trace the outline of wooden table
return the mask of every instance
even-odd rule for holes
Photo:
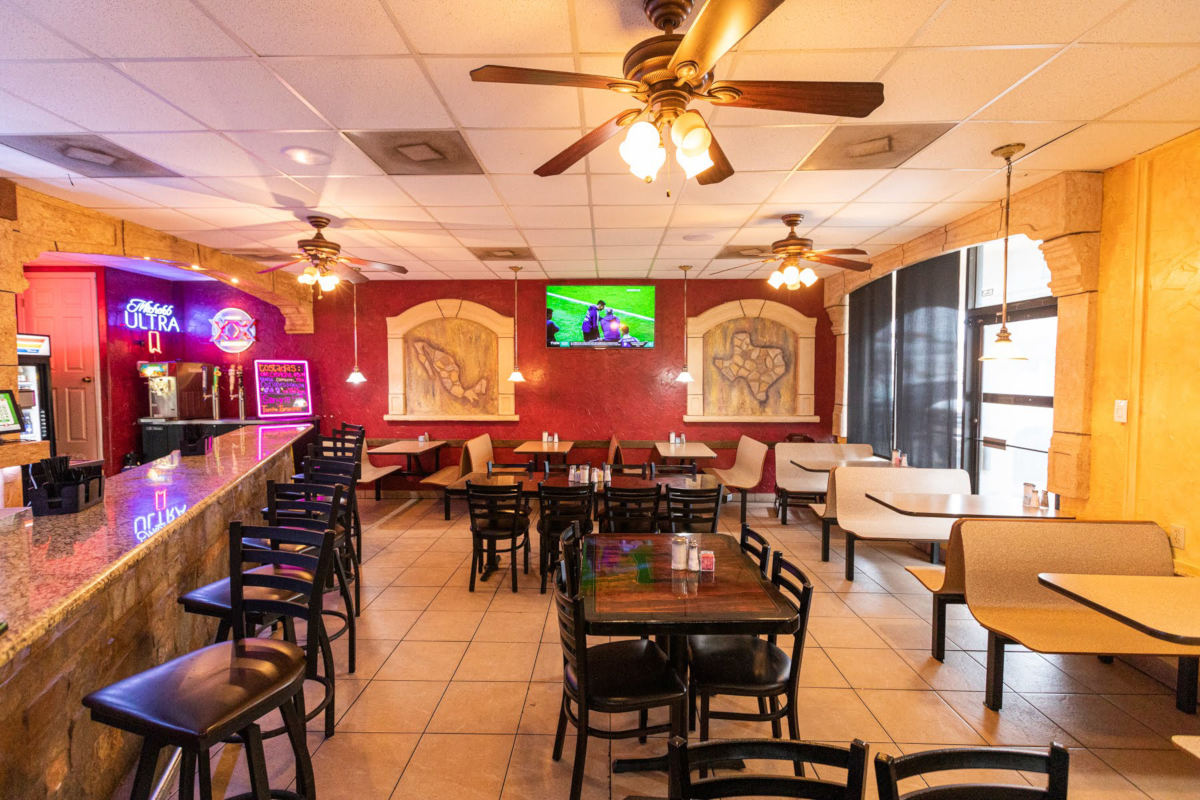
[[[514,449],[515,454],[540,455],[549,458],[556,455],[562,455],[564,464],[568,454],[574,445],[573,441],[562,440],[558,442],[549,441],[531,440],[523,443]]]
[[[1200,579],[1192,577],[1039,573],[1039,583],[1080,603],[1153,637],[1184,645],[1200,645]]]
[[[908,516],[947,518],[986,518],[1075,519],[1073,515],[1055,509],[1024,505],[1021,498],[989,495],[924,493],[868,492],[867,497],[896,512]]]
[[[432,472],[436,472],[440,467],[440,449],[447,445],[447,441],[441,440],[420,441],[416,440],[399,440],[367,450],[368,455],[405,455],[407,460],[407,468],[401,474],[413,476],[429,474],[421,468],[420,456],[433,450],[435,463]]]
[[[793,465],[808,472],[831,472],[835,467],[856,466],[879,467],[888,467],[893,466],[890,461],[876,457],[865,459],[806,459],[789,461]]]
[[[703,443],[690,442],[685,444],[672,444],[668,442],[655,442],[654,446],[658,454],[665,459],[674,458],[693,463],[698,459],[714,459],[718,456],[713,450]]]
[[[741,550],[737,539],[723,534],[698,534],[701,548],[715,553],[716,570],[711,573],[674,572],[670,567],[671,536],[617,533],[590,535],[584,540],[581,591],[584,598],[586,633],[598,636],[668,636],[670,658],[679,674],[686,675],[686,636],[705,634],[787,634],[798,630],[799,618],[794,606],[760,574],[758,567]],[[621,760],[614,763],[614,772],[666,770],[666,756]]]

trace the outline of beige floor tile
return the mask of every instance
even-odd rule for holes
[[[800,687],[821,688],[841,688],[850,686],[848,682],[829,658],[824,650],[816,646],[806,645],[802,661],[798,683]]]
[[[1174,735],[1200,735],[1200,715],[1183,713],[1176,709],[1174,695],[1111,695],[1104,695],[1112,703],[1160,735],[1168,738]]]
[[[893,741],[920,742],[939,744],[985,744],[980,735],[934,692],[883,690],[869,689],[858,692],[866,706],[883,727]]]
[[[364,607],[364,613],[369,609],[373,611],[380,610],[410,610],[421,611],[425,609],[438,593],[439,589],[435,587],[423,587],[413,586],[393,587],[389,586],[381,591],[371,604]]]
[[[987,631],[972,618],[966,618],[958,619],[948,618],[946,624],[947,646],[953,645],[965,650],[985,651],[987,647]]]
[[[1069,795],[1072,800],[1077,797],[1083,800],[1146,800],[1147,795],[1089,750],[1073,748],[1070,752]]]
[[[1085,747],[1124,749],[1172,749],[1169,740],[1151,730],[1101,696],[1096,695],[1048,694],[1024,694],[1025,699],[1042,713],[1065,730]]]
[[[525,682],[474,682],[452,681],[448,686],[427,728],[430,733],[516,733],[521,717],[529,684]]]
[[[343,637],[332,643],[335,662],[338,668],[336,673],[339,680],[343,677],[362,679],[369,679],[374,677],[379,668],[387,659],[397,644],[397,640],[361,638],[357,641],[356,652],[356,672],[352,674],[348,672],[348,657],[349,641],[347,637]]]
[[[1079,745],[1068,733],[1046,717],[1021,696],[1011,693],[1005,697],[1002,712],[994,712],[984,705],[984,692],[966,692],[944,691],[937,693],[991,745],[1018,746],[1043,746],[1054,741],[1069,747]]]
[[[539,642],[546,619],[546,612],[516,612],[491,610],[486,613],[474,638],[475,641],[525,642]]]
[[[1091,693],[1091,689],[1082,683],[1075,680],[1047,660],[1041,654],[1026,652],[1007,652],[1005,656],[1004,671],[1004,682],[1006,687],[1022,693],[1059,693],[1076,694]],[[986,652],[971,651],[970,655],[981,665],[986,665]]]
[[[944,660],[940,662],[933,658],[928,649],[921,650],[899,650],[895,651],[934,689],[970,691],[982,689],[986,682],[986,668],[964,651],[947,649]]]
[[[521,718],[518,732],[524,734],[540,734],[555,733],[563,691],[561,680],[557,682],[530,682]],[[568,729],[573,729],[568,722]]]
[[[1174,690],[1117,658],[1110,664],[1102,663],[1096,656],[1043,654],[1043,658],[1073,678],[1098,693],[1127,694],[1168,694]]]
[[[386,800],[391,794],[420,738],[419,734],[375,733],[356,733],[339,731],[336,736],[324,741],[312,756],[317,793],[321,800]]]
[[[901,619],[890,618],[878,619],[863,619],[889,646],[898,649],[917,649],[923,646],[928,648],[931,643],[932,634],[930,624],[920,619],[915,618]],[[947,642],[947,648],[953,647],[952,642]]]
[[[406,640],[447,641],[469,641],[474,634],[483,616],[483,612],[475,611],[437,611],[427,610],[417,620],[405,636]]]
[[[815,617],[809,619],[808,632],[817,645],[823,648],[887,648],[888,644],[862,620],[847,618]]]
[[[1189,754],[1177,750],[1173,751],[1115,750],[1097,749],[1090,751],[1155,800],[1192,800],[1200,795],[1200,761]]]
[[[532,678],[533,681],[561,682],[563,675],[563,660],[561,643],[555,642],[542,643],[539,647]]]
[[[865,740],[881,740],[890,738],[856,692],[850,689],[800,688],[797,692],[797,704],[800,726],[799,735],[803,739],[847,742],[854,738],[861,738]]]
[[[449,681],[457,668],[468,645],[466,641],[421,641],[408,640],[399,643],[380,668],[375,677],[382,680],[428,680]]]
[[[428,549],[415,560],[411,566],[416,567],[427,567],[456,568],[469,558],[469,553],[463,552],[456,552],[434,551]]]
[[[902,689],[929,690],[928,686],[895,651],[888,649],[842,649],[824,648],[825,653],[852,688]]]
[[[511,735],[460,734],[431,734],[422,737],[392,796],[392,800],[499,800],[515,738]]]
[[[448,566],[426,567],[410,566],[394,580],[392,585],[399,586],[442,586],[446,584],[456,569]]]
[[[868,764],[865,785],[864,800],[878,800],[879,796],[874,771],[873,762],[876,754],[886,754],[897,756],[903,754],[898,746],[885,739],[880,741],[870,741],[866,743],[868,747]],[[846,770],[825,765],[812,765],[811,774],[823,780],[843,782],[846,780]],[[900,784],[903,791],[910,791],[920,786],[925,786],[924,781],[917,780]],[[842,747],[848,747],[849,741],[823,741],[822,743]]]
[[[357,634],[360,644],[363,640],[376,639],[396,641],[406,636],[423,612],[412,610],[381,610],[374,613],[361,615],[356,620]]]
[[[845,604],[858,616],[866,618],[892,618],[915,619],[919,617],[912,609],[890,594],[858,593],[848,593],[842,597]]]
[[[841,596],[833,592],[823,591],[814,593],[810,613],[810,617],[833,617],[852,618],[856,616],[854,612]]]
[[[474,681],[530,681],[539,645],[532,643],[475,642],[469,646],[455,675],[455,680]]]
[[[482,612],[486,611],[492,602],[495,586],[488,583],[478,583],[475,592],[467,591],[467,587],[460,581],[454,581],[438,590],[428,606],[428,610],[451,611],[473,611]]]
[[[572,776],[575,738],[569,732],[565,739],[562,759],[556,762],[552,760],[554,736],[550,735],[517,735],[505,778],[501,800],[555,800],[568,797]],[[609,800],[609,778],[608,742],[594,738],[588,744],[585,773],[581,793],[581,800]]]
[[[370,683],[340,721],[339,731],[362,732],[419,733],[424,730],[440,700],[447,684],[439,681],[391,681],[375,680]]]

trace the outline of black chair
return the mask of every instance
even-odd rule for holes
[[[763,639],[748,635],[691,636],[688,640],[691,662],[691,681],[694,701],[699,700],[699,733],[701,741],[709,739],[709,719],[771,722],[773,737],[781,738],[781,719],[787,718],[790,739],[798,739],[797,689],[814,586],[801,571],[775,551],[772,562],[771,581],[794,606],[799,619],[790,653],[779,647],[775,634]],[[732,695],[758,698],[758,713],[711,710],[711,699],[718,695]]]
[[[687,489],[667,485],[664,493],[665,503],[664,514],[659,526],[671,532],[685,532],[689,533],[702,532],[715,533],[719,520],[719,513],[724,489],[719,485],[709,489]]]
[[[358,582],[348,530],[345,525],[348,515],[347,497],[343,487],[301,483],[279,484],[273,481],[267,481],[267,506],[263,511],[264,521],[269,526],[286,526],[315,531],[334,530],[336,535],[333,556],[333,575],[337,589],[343,601],[345,612],[327,608],[322,611],[325,616],[340,619],[343,625],[328,634],[331,641],[348,635],[348,673],[356,672],[357,635],[356,630],[357,605],[350,591],[350,575]]]
[[[466,486],[472,545],[472,557],[469,590],[474,592],[477,574],[493,566],[498,553],[510,553],[512,591],[517,592],[517,555],[524,550],[524,571],[528,575],[530,550],[529,531],[529,520],[521,484],[494,486],[482,485],[467,481]],[[508,540],[508,547],[498,547],[501,540]]]
[[[653,533],[658,530],[661,500],[661,487],[657,485],[646,488],[626,488],[606,487],[601,498],[600,529],[606,532]]]
[[[559,538],[563,530],[575,522],[581,534],[591,533],[593,527],[591,518],[595,503],[594,489],[590,483],[567,487],[554,487],[538,483],[539,513],[537,528],[539,535],[539,571],[541,580],[540,593],[546,593],[547,579],[553,567],[559,560]]]
[[[682,464],[669,464],[653,462],[649,462],[649,478],[654,478],[661,475],[685,475],[696,476],[698,473],[696,463]]]
[[[685,713],[686,687],[672,667],[666,654],[650,640],[624,640],[588,647],[586,638],[583,599],[579,593],[578,576],[568,565],[570,559],[577,558],[577,539],[573,533],[564,536],[566,557],[558,566],[555,583],[555,603],[563,657],[563,693],[553,753],[555,762],[561,759],[568,720],[577,730],[570,800],[579,800],[585,768],[588,739],[593,736],[606,739],[638,738],[644,741],[646,736],[665,732],[682,736]],[[594,727],[589,720],[591,712],[614,714],[639,711],[639,725],[633,728],[610,730],[608,726]],[[669,724],[647,725],[645,720],[649,710],[662,707],[670,708]]]
[[[590,462],[584,462],[581,464],[572,464],[564,463],[558,464],[552,463],[547,459],[543,461],[542,471],[545,477],[550,477],[551,474],[560,473],[568,473],[574,467],[584,467],[590,471]]]
[[[89,694],[83,701],[93,720],[142,736],[143,742],[131,794],[132,800],[148,800],[152,795],[158,755],[163,747],[178,747],[182,752],[179,797],[192,799],[198,772],[201,800],[212,800],[210,749],[221,741],[237,740],[244,744],[253,797],[315,797],[315,782],[305,736],[304,679],[314,677],[312,656],[322,645],[320,581],[327,577],[332,563],[332,536],[295,529],[244,528],[237,522],[230,524],[230,561],[233,640],[204,647]],[[278,708],[295,757],[298,795],[269,789],[263,743],[264,734],[256,721]],[[265,615],[306,621],[309,656],[293,641],[255,638],[246,618]],[[243,538],[264,538],[314,549],[316,553],[244,549]],[[245,560],[261,563],[265,558],[269,569],[243,572]]]
[[[750,529],[748,525],[743,524],[741,529],[740,546],[743,552],[749,555],[758,563],[760,572],[766,577],[768,562],[771,551],[770,545],[762,535]]]
[[[646,463],[639,464],[605,463],[612,475],[622,475],[638,477],[645,479],[650,475],[651,465]]]
[[[1046,753],[1000,748],[970,748],[929,750],[896,757],[884,754],[877,755],[875,761],[876,778],[880,800],[1011,800],[1066,800],[1068,793],[1069,751],[1061,745],[1054,742]],[[897,783],[903,779],[946,770],[1017,770],[1048,775],[1046,788],[1022,785],[972,783],[929,786],[901,794]]]
[[[492,477],[495,474],[510,474],[524,472],[530,476],[532,476],[535,469],[535,461],[531,459],[527,462],[517,462],[505,463],[488,461],[486,465],[486,472],[488,477]]]
[[[309,457],[305,459],[301,483],[344,487],[348,506],[345,525],[351,546],[346,550],[353,568],[355,589],[354,589],[356,613],[361,613],[361,589],[363,540],[361,521],[358,509],[356,489],[359,475],[359,464],[344,458],[317,458]]]
[[[813,800],[862,800],[866,781],[868,744],[855,738],[847,747],[796,741],[745,739],[691,745],[681,737],[673,737],[669,743],[669,800],[708,800],[717,798],[768,797],[809,798]],[[693,780],[690,773],[699,769],[703,777],[709,770],[734,760],[756,760],[806,762],[846,770],[845,781],[766,774],[741,774]]]

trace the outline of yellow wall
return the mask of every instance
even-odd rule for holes
[[[1182,569],[1200,573],[1200,131],[1196,131],[1106,171],[1104,182],[1093,403],[1090,500],[1074,506],[1080,517],[1153,519],[1169,531],[1173,524],[1187,527],[1187,549],[1176,553]],[[1114,400],[1128,399],[1128,423],[1114,422]]]

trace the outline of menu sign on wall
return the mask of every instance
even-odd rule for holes
[[[258,404],[258,416],[262,418],[307,415],[311,414],[311,398],[308,361],[302,360],[259,359],[254,362]]]

